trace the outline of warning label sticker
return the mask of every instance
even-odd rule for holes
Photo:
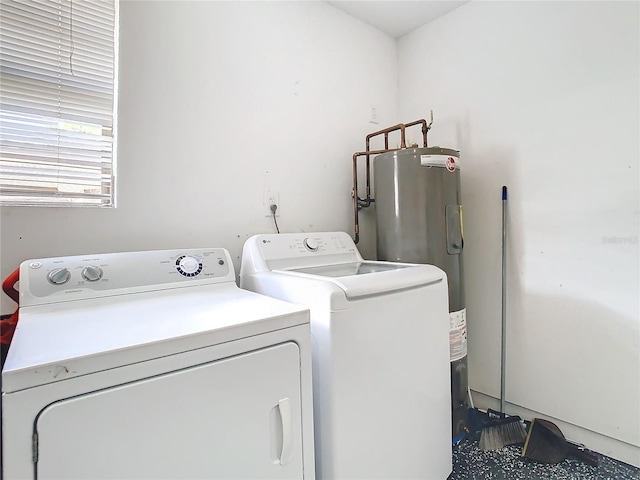
[[[450,363],[463,358],[467,355],[467,341],[466,318],[466,308],[452,313],[450,313]]]
[[[437,154],[426,154],[424,155],[420,155],[420,165],[424,167],[439,167],[446,168],[450,172],[454,172],[462,167],[461,166],[459,157],[449,155]]]
[[[449,172],[454,172],[456,168],[456,164],[455,159],[454,157],[448,157],[446,161],[446,167]]]

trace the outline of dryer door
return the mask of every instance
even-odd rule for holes
[[[280,345],[56,402],[41,411],[36,421],[38,444],[36,469],[38,478],[93,479],[133,478],[138,479],[303,479],[299,349],[295,343],[289,342]]]

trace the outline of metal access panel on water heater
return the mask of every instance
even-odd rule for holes
[[[453,329],[451,337],[451,356],[453,435],[461,433],[465,425],[468,406],[467,387],[466,318],[463,277],[463,243],[462,210],[460,196],[460,167],[458,151],[437,147],[408,149],[384,153],[374,159],[374,191],[377,225],[377,260],[434,264],[446,272],[449,286],[449,307],[452,317],[452,324],[458,322],[460,329],[459,336]]]

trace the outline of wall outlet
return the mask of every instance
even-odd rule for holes
[[[378,112],[378,108],[375,106],[370,106],[370,117],[369,122],[372,123],[377,124],[379,123]]]
[[[281,209],[279,197],[279,193],[271,191],[268,187],[265,189],[263,203],[265,207],[265,216],[270,217],[274,216],[271,210],[271,205],[276,205],[277,209],[275,215],[277,217],[279,217],[281,212],[280,211]]]

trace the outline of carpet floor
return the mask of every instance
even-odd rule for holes
[[[476,440],[465,439],[453,447],[453,471],[447,480],[578,480],[640,480],[640,469],[603,455],[598,454],[599,460],[597,466],[592,466],[575,459],[568,458],[558,464],[553,465],[543,464],[521,457],[522,445],[511,445],[496,451],[487,452],[480,450]]]

